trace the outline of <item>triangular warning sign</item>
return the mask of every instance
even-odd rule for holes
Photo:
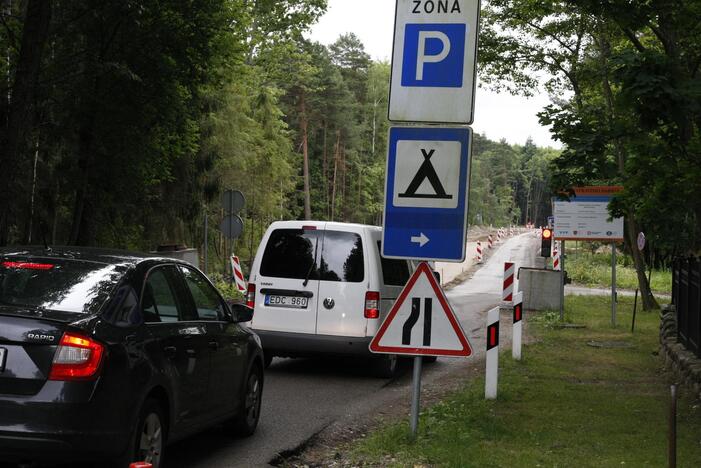
[[[471,356],[472,349],[446,297],[427,263],[422,262],[407,283],[369,346],[371,352],[377,353],[442,356]]]

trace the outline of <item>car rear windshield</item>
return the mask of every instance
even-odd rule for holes
[[[364,258],[362,240],[358,234],[343,231],[291,229],[276,229],[271,234],[264,251],[260,271],[262,276],[292,279],[303,279],[343,282],[362,282],[364,278]]]
[[[103,263],[74,260],[37,258],[19,258],[14,256],[0,257],[0,304],[21,307],[28,307],[71,312],[88,313],[97,311],[107,298],[123,275],[123,266]]]

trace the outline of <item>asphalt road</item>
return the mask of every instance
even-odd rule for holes
[[[280,454],[284,455],[304,444],[311,437],[331,424],[368,414],[409,392],[411,382],[410,371],[391,381],[368,376],[367,362],[355,360],[276,359],[266,371],[261,420],[257,432],[250,438],[238,439],[225,433],[222,429],[214,429],[178,443],[168,449],[165,468],[185,468],[248,467],[269,466]],[[507,240],[493,252],[483,267],[474,274],[473,278],[453,288],[447,295],[474,349],[473,360],[484,353],[484,326],[486,310],[500,303],[504,261],[514,261],[518,266],[535,266],[537,241],[531,234],[524,234]],[[466,359],[441,359],[435,363],[424,367],[423,381],[424,389],[440,377],[466,365]]]

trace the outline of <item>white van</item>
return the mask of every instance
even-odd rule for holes
[[[412,273],[413,267],[409,261],[381,258],[381,227],[356,224],[320,221],[279,221],[270,225],[263,237],[251,269],[248,287],[247,302],[255,310],[250,326],[261,338],[267,365],[274,356],[295,357],[318,355],[350,355],[370,357],[369,343]],[[373,361],[376,373],[383,376],[392,376],[397,372],[397,356],[375,355]]]

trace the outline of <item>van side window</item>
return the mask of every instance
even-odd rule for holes
[[[319,241],[323,231],[296,229],[276,229],[271,234],[265,248],[261,263],[260,272],[262,276],[292,279],[305,279],[318,280],[319,278],[316,260],[320,254]]]
[[[364,260],[363,247],[361,238],[358,234],[349,232],[326,230],[324,234],[323,247],[320,265],[320,279],[326,281],[349,282],[362,282],[364,278]]]
[[[394,286],[405,286],[410,277],[410,271],[408,262],[406,260],[392,259],[382,257],[381,252],[381,242],[377,242],[378,250],[380,254],[382,271],[384,284]]]

